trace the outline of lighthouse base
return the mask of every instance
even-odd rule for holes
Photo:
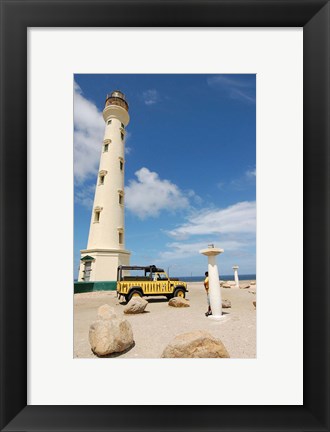
[[[78,281],[81,282],[106,281],[117,281],[117,267],[120,265],[129,265],[130,261],[130,252],[126,250],[114,249],[88,249],[84,250],[81,250],[81,257],[79,271]]]

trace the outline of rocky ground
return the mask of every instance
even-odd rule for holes
[[[114,291],[74,294],[74,358],[97,358],[91,350],[88,337],[90,324],[96,320],[97,310],[102,304],[107,304],[114,308],[116,315],[127,319],[132,325],[135,344],[130,350],[117,356],[121,358],[160,358],[166,346],[179,334],[194,331],[203,330],[208,332],[223,342],[231,358],[256,358],[256,310],[253,304],[256,299],[256,285],[252,285],[248,288],[242,289],[233,287],[229,288],[222,288],[222,298],[231,301],[231,308],[222,309],[225,317],[220,323],[204,316],[207,309],[205,290],[201,282],[188,283],[189,291],[186,298],[190,301],[190,307],[176,308],[168,306],[167,299],[160,297],[146,297],[148,304],[144,313],[132,315],[123,314],[125,303],[118,300]],[[241,286],[246,286],[248,281],[244,281]]]

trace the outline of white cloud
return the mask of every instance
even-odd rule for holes
[[[89,210],[92,208],[94,198],[95,188],[95,184],[94,184],[86,186],[85,184],[84,187],[78,188],[76,188],[75,193],[75,202],[85,207]]]
[[[74,82],[74,171],[75,179],[78,184],[82,184],[87,179],[96,176],[99,164],[105,125],[102,114],[97,108],[95,104],[84,97],[81,89],[78,84]],[[132,134],[126,130],[125,143],[131,139]],[[132,148],[125,145],[125,155],[130,154]]]
[[[183,258],[192,257],[198,255],[200,250],[207,248],[209,242],[205,241],[198,241],[200,242],[188,243],[174,242],[166,245],[169,250],[164,252],[160,253],[159,258],[165,261],[175,260]],[[222,248],[226,251],[234,251],[240,250],[246,246],[244,242],[233,240],[224,240],[215,244],[216,248],[218,246]]]
[[[236,190],[245,190],[253,185],[255,188],[256,174],[256,168],[248,170],[240,177],[235,179],[230,182],[230,187]]]
[[[203,203],[203,199],[192,190],[190,188],[186,193],[187,197],[198,206],[199,206]]]
[[[226,252],[222,261],[231,272],[232,260],[246,263],[248,259],[252,260],[252,269],[255,262],[252,258],[254,252],[251,251],[255,246],[256,214],[256,206],[255,202],[241,202],[223,209],[207,209],[191,215],[187,218],[188,222],[171,231],[166,232],[176,240],[166,245],[166,250],[159,254],[159,260],[167,265],[171,265],[178,260],[189,258],[192,260],[199,256],[199,251],[205,248],[212,243],[217,247],[223,248]],[[188,271],[197,270],[193,267]]]
[[[217,186],[217,188],[221,189],[219,190],[224,190],[225,182],[223,181],[219,181],[221,182],[218,182],[216,186]]]
[[[127,145],[127,142],[131,139],[132,133],[128,131],[126,131],[125,138],[125,155],[129,155],[131,153],[132,149],[132,148]]]
[[[78,183],[82,183],[88,177],[96,174],[98,167],[100,154],[104,131],[104,123],[101,112],[97,109],[96,105],[84,97],[78,84],[74,83],[74,170],[75,178]]]
[[[254,104],[256,102],[255,91],[255,76],[251,74],[252,75],[246,75],[243,80],[242,77],[234,75],[218,75],[207,78],[207,84],[212,88],[225,91],[231,99],[235,99],[243,101]]]
[[[178,186],[165,179],[160,179],[157,173],[149,171],[150,170],[144,167],[134,173],[136,174],[137,180],[131,180],[125,190],[125,201],[127,209],[142,219],[149,217],[157,217],[161,211],[168,211],[172,212],[189,207],[189,200],[180,190]]]
[[[168,232],[168,234],[177,239],[185,239],[191,236],[197,235],[218,234],[245,233],[255,233],[256,227],[256,202],[241,202],[224,209],[207,209],[192,215],[188,216],[188,222]]]
[[[154,89],[151,89],[144,91],[142,96],[143,96],[144,103],[147,105],[152,105],[158,102],[160,98],[159,95],[158,91]]]
[[[256,177],[256,168],[249,170],[246,171],[246,175],[248,178],[252,178]]]
[[[126,143],[130,140],[132,135],[131,132],[126,130],[125,137],[125,143]]]

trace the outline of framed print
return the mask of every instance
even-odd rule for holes
[[[2,1],[1,99],[1,177],[1,430],[185,430],[329,430],[328,368],[329,254],[328,222],[329,218],[329,5],[328,1],[196,2],[106,2],[67,1],[34,2],[29,1]],[[230,358],[232,370],[224,363],[193,363],[187,367],[184,359],[164,359],[164,372],[149,359],[74,359],[72,355],[72,285],[64,287],[63,273],[72,269],[72,206],[72,178],[62,180],[72,169],[72,107],[73,73],[97,73],[96,58],[102,58],[114,66],[105,73],[247,73],[251,59],[249,45],[256,48],[256,55],[269,71],[272,81],[265,86],[263,70],[251,66],[248,72],[257,74],[257,124],[261,117],[274,141],[267,147],[267,134],[257,134],[257,164],[263,180],[272,172],[272,179],[259,188],[258,202],[270,201],[269,213],[258,220],[264,224],[268,250],[263,244],[263,268],[257,274],[267,271],[259,298],[264,307],[258,310],[258,355],[242,364]],[[230,69],[229,55],[245,64],[245,69]],[[262,362],[265,345],[270,347],[274,363]],[[303,119],[303,160],[299,144]],[[158,95],[147,93],[147,100],[152,105]],[[301,314],[293,316],[290,306],[294,303]],[[64,105],[56,105],[64,92],[66,96]],[[284,95],[282,105],[275,105],[280,93]],[[301,234],[294,242],[290,230]],[[265,122],[268,113],[272,113],[270,122]],[[258,29],[265,32],[262,42]],[[287,130],[297,131],[285,136]],[[106,172],[100,174],[103,183]],[[287,325],[286,339],[283,324]]]
[[[197,30],[131,29],[64,30],[63,36],[53,29],[28,29],[29,56],[28,69],[30,97],[29,120],[31,135],[29,146],[30,234],[33,239],[29,246],[30,267],[29,312],[29,404],[136,405],[136,393],[126,391],[131,376],[159,376],[138,391],[140,405],[193,404],[211,405],[278,404],[302,404],[302,283],[293,278],[288,262],[295,266],[296,276],[302,275],[302,250],[300,236],[302,232],[302,116],[302,30],[206,29]],[[182,310],[168,308],[167,298],[148,298],[148,313],[131,316],[123,315],[124,301],[117,298],[112,290],[74,294],[74,360],[72,360],[71,304],[72,264],[71,248],[62,247],[72,235],[72,192],[67,185],[71,183],[73,165],[92,167],[93,156],[89,153],[87,165],[75,158],[81,135],[85,144],[95,129],[86,127],[93,117],[103,130],[103,94],[113,83],[126,94],[131,122],[123,128],[114,117],[106,127],[107,139],[101,152],[103,181],[98,181],[97,192],[102,192],[116,180],[123,177],[117,157],[125,158],[125,190],[120,183],[114,188],[113,205],[122,214],[118,194],[123,192],[127,210],[124,226],[120,220],[114,224],[114,240],[118,240],[118,227],[124,230],[132,265],[142,266],[150,253],[149,262],[167,271],[173,262],[161,262],[157,251],[165,252],[166,260],[180,245],[185,248],[188,272],[199,267],[198,280],[203,281],[205,258],[198,252],[207,244],[226,249],[218,258],[221,275],[231,270],[234,249],[224,241],[246,243],[250,240],[240,228],[250,228],[246,234],[254,236],[255,218],[254,199],[255,179],[245,171],[255,167],[255,140],[246,125],[259,136],[257,150],[257,181],[263,181],[258,190],[257,217],[262,227],[258,232],[258,284],[267,288],[258,291],[259,307],[254,310],[252,290],[221,289],[224,299],[232,301],[233,307],[221,314],[227,319],[214,324],[212,317],[205,317],[203,287],[189,283],[187,295],[192,308]],[[134,338],[134,346],[113,358],[96,362],[87,336],[99,306],[112,306],[116,316],[130,322]],[[221,362],[221,375],[216,362],[206,359],[191,361],[182,358],[179,369],[174,361],[160,358],[166,344],[179,334],[190,332],[193,327],[221,339],[231,357]],[[209,237],[187,236],[168,248],[168,234],[164,246],[154,246],[166,230],[196,227],[194,216],[223,219],[222,211],[228,214],[235,232],[223,233],[217,239],[214,230],[223,231],[223,226],[198,224]],[[282,296],[276,278],[268,279],[267,274],[272,274],[274,262],[281,268],[281,276],[292,289],[284,293],[291,312],[278,319]],[[277,359],[276,366],[282,372],[264,380],[259,377],[267,376],[273,354],[273,341],[280,337],[285,355]],[[49,244],[60,253],[61,271],[49,278],[49,256],[38,251],[47,249]],[[109,40],[126,54],[117,62],[88,48],[98,46],[100,52],[107,52]],[[44,378],[44,351],[53,352],[47,367],[61,367],[61,375]],[[166,202],[168,187],[179,192],[179,202],[172,193],[170,214],[164,208],[157,218],[154,211]],[[98,195],[95,208],[102,212],[92,226],[99,229],[106,218],[106,205]],[[204,363],[213,383],[205,394],[196,393],[194,389],[204,387],[204,376],[199,372]],[[183,182],[196,195],[204,195],[202,209],[184,191]],[[135,200],[142,187],[137,207],[138,215],[143,212],[143,221],[137,220],[130,196],[133,187]],[[44,91],[52,81],[52,103],[44,110]],[[123,154],[125,142],[119,132],[124,129],[131,135],[126,144],[133,149],[129,154]],[[129,374],[108,374],[108,364],[115,364],[120,370],[129,368]],[[74,88],[74,163],[71,150],[73,84]],[[103,389],[114,388],[117,392],[93,392],[95,381],[103,381]],[[87,85],[90,81],[101,97],[97,107]],[[82,215],[75,198],[74,219],[82,226]],[[209,168],[207,186],[203,185],[201,163]],[[59,221],[60,231],[48,229],[49,219]],[[144,232],[142,258],[138,259],[139,235]],[[78,198],[96,184],[94,178],[91,185],[80,186]],[[40,201],[50,216],[43,218],[38,217]],[[54,292],[51,308],[44,308],[49,292]],[[91,211],[89,206],[83,237],[85,242]],[[84,391],[75,392],[82,384],[81,375],[94,377],[83,383]],[[188,213],[181,205],[177,214],[173,210],[176,204],[189,203]],[[98,261],[95,248],[83,254]],[[174,393],[168,375],[180,384]],[[45,148],[45,135],[52,160],[50,166]],[[243,127],[245,132],[235,144],[235,134]],[[162,154],[162,159],[150,151],[154,145]],[[90,64],[95,70],[104,73],[90,77]],[[227,183],[222,189],[211,190],[220,181]],[[195,185],[189,170],[199,173]],[[239,170],[239,150],[245,156]],[[196,126],[195,115],[207,128]],[[184,262],[178,258],[174,261],[182,270]],[[239,76],[222,74],[230,71],[240,72]],[[198,112],[201,97],[203,101],[203,114]],[[111,276],[100,282],[116,283]],[[201,151],[202,155],[194,161],[193,154]],[[69,380],[70,384],[64,395],[62,389]],[[234,297],[239,294],[242,311]],[[239,252],[246,252],[246,246],[239,245]],[[48,133],[48,123],[57,125]],[[142,125],[139,143],[137,125]],[[107,263],[104,269],[118,270]],[[151,228],[153,241],[147,245]],[[227,392],[216,391],[222,384]],[[224,204],[227,192],[231,203]],[[178,114],[173,116],[173,100]],[[235,386],[231,386],[231,376],[235,376]],[[39,326],[38,322],[48,322],[48,326]],[[213,75],[204,75],[202,67]],[[86,116],[87,106],[93,111]],[[161,373],[165,363],[167,374]],[[86,248],[84,242],[77,252]],[[205,140],[209,136],[209,151]],[[147,218],[150,209],[154,217]],[[250,48],[257,46],[257,54]],[[92,138],[93,143],[103,139]]]
[[[128,395],[124,381],[131,375],[159,375],[157,381],[152,381],[139,391],[140,404],[167,404],[169,400],[172,404],[179,404],[185,399],[185,404],[196,403],[208,405],[215,402],[228,405],[249,403],[301,403],[301,381],[302,377],[302,313],[300,315],[301,305],[296,299],[302,299],[301,284],[290,280],[290,274],[283,274],[287,268],[285,259],[296,260],[296,272],[302,274],[298,257],[289,252],[294,250],[297,243],[292,243],[293,234],[302,229],[302,203],[297,199],[302,196],[302,138],[290,131],[283,137],[284,126],[274,130],[273,119],[284,125],[290,117],[290,123],[296,126],[292,129],[302,131],[302,30],[270,30],[261,33],[253,29],[241,30],[238,32],[227,30],[200,29],[198,32],[188,29],[184,32],[173,29],[99,29],[95,31],[82,32],[79,30],[65,32],[65,45],[62,43],[59,33],[50,29],[29,29],[29,44],[30,47],[29,76],[29,87],[32,94],[29,114],[31,132],[35,131],[41,139],[31,139],[30,151],[31,166],[30,187],[31,190],[31,234],[34,239],[28,252],[32,263],[30,268],[32,279],[30,292],[30,325],[33,330],[29,332],[29,376],[32,384],[29,387],[29,404],[54,404],[61,402],[63,405],[75,401],[75,404],[111,405],[124,403],[135,404],[136,395],[131,391]],[[74,294],[78,334],[73,335],[78,356],[73,364],[71,331],[68,331],[68,322],[71,322],[71,290],[65,288],[72,283],[71,249],[61,247],[65,240],[61,238],[72,238],[70,208],[72,192],[67,186],[72,176],[71,146],[72,112],[72,75],[76,69],[85,75],[75,74],[75,85],[74,107],[75,120],[81,111],[81,104],[92,108],[95,113],[103,110],[101,98],[100,106],[96,110],[93,98],[88,97],[88,91],[85,84],[90,77],[87,73],[92,63],[94,69],[104,73],[103,75],[96,74],[95,81],[99,94],[102,81],[111,88],[110,83],[116,81],[117,87],[125,91],[129,103],[130,124],[127,125],[126,131],[132,134],[126,145],[132,147],[132,152],[125,156],[125,174],[127,179],[131,178],[134,187],[141,188],[148,178],[155,179],[152,184],[157,187],[170,184],[179,184],[175,190],[184,190],[179,180],[174,181],[171,166],[176,164],[190,190],[201,195],[204,191],[198,192],[201,183],[201,163],[210,167],[209,155],[203,154],[203,162],[198,160],[194,170],[198,174],[198,184],[192,188],[192,179],[185,167],[192,169],[192,157],[188,165],[188,155],[182,153],[185,147],[191,153],[205,149],[204,134],[215,138],[210,141],[210,148],[213,150],[213,142],[216,142],[218,136],[220,153],[213,168],[218,182],[222,180],[229,182],[234,172],[236,178],[245,173],[246,165],[240,171],[235,162],[236,171],[228,166],[229,173],[223,177],[224,169],[220,169],[220,158],[228,165],[228,157],[224,157],[226,140],[221,145],[223,132],[211,133],[216,124],[221,123],[215,120],[210,121],[213,112],[218,120],[219,108],[203,108],[207,130],[196,128],[195,115],[198,112],[197,96],[202,90],[203,100],[209,95],[214,98],[216,105],[219,107],[219,99],[236,114],[238,105],[242,109],[238,125],[248,124],[252,129],[256,123],[253,100],[244,101],[232,99],[223,93],[221,84],[228,75],[206,76],[202,74],[187,75],[191,71],[198,71],[199,55],[202,46],[203,68],[211,71],[224,72],[224,67],[240,73],[258,71],[258,99],[263,108],[258,111],[263,112],[263,124],[269,123],[268,131],[260,130],[263,144],[260,149],[261,158],[271,157],[271,166],[275,171],[269,168],[270,161],[262,161],[258,155],[258,179],[263,179],[264,186],[267,178],[278,180],[275,183],[272,181],[266,192],[276,185],[276,190],[272,191],[271,209],[265,208],[263,204],[269,201],[260,191],[258,210],[265,225],[269,220],[270,226],[267,226],[268,236],[265,233],[259,236],[262,239],[268,238],[265,246],[262,244],[263,254],[267,255],[268,261],[258,266],[258,281],[263,284],[268,263],[275,262],[282,267],[282,276],[293,288],[285,293],[286,302],[294,304],[299,315],[292,320],[293,315],[287,315],[293,322],[286,328],[286,316],[278,320],[277,310],[281,307],[277,296],[271,299],[271,311],[269,306],[259,307],[257,331],[260,333],[258,361],[245,361],[239,357],[243,354],[248,355],[247,332],[255,333],[253,321],[247,324],[246,331],[239,330],[238,338],[242,341],[236,349],[232,345],[236,338],[221,337],[233,361],[222,361],[222,375],[213,370],[213,385],[200,401],[193,387],[203,387],[204,375],[199,373],[200,362],[188,362],[181,360],[181,368],[178,369],[173,361],[166,361],[166,371],[174,379],[180,380],[181,384],[174,394],[171,394],[171,383],[164,374],[159,373],[163,366],[159,357],[166,341],[159,337],[172,332],[172,337],[185,330],[180,330],[179,319],[177,318],[175,327],[167,323],[165,331],[159,318],[148,331],[143,325],[140,337],[135,317],[124,317],[131,322],[135,344],[133,348],[108,362],[116,360],[118,364],[125,360],[129,362],[117,367],[130,368],[130,374],[125,377],[123,374],[107,375],[107,362],[83,362],[88,359],[96,359],[91,352],[89,342],[86,338],[90,321],[93,321],[96,314],[95,308],[90,309],[91,315],[87,317],[86,299],[80,297],[94,298],[87,301],[90,306],[101,293]],[[142,134],[150,134],[154,126],[158,124],[169,128],[167,133],[163,132],[162,136],[169,136],[175,129],[171,119],[184,116],[186,110],[192,114],[184,121],[181,118],[179,130],[175,133],[172,146],[180,132],[182,137],[180,146],[174,146],[175,158],[171,158],[171,164],[164,162],[170,146],[166,139],[162,143],[161,138],[144,139],[148,154],[151,153],[150,163],[146,163],[146,156],[143,157],[143,166],[140,161],[142,160],[143,143],[135,144],[138,132],[133,128],[139,114],[141,120],[138,123],[144,123]],[[280,360],[285,361],[285,368],[278,361],[277,365],[281,369],[281,379],[275,374],[271,385],[268,379],[266,390],[262,385],[264,381],[256,378],[256,375],[267,374],[268,361],[260,361],[270,355],[265,353],[274,336],[269,337],[276,330],[278,334],[292,334],[287,339],[295,342],[286,343],[286,357]],[[231,312],[229,321],[217,326],[217,331],[210,320],[205,321],[206,310],[194,311],[194,308],[187,309],[187,313],[193,312],[194,324],[200,330],[207,326],[208,331],[216,334],[225,331],[226,328],[232,331],[242,328],[243,314],[234,315],[234,307]],[[285,226],[291,226],[287,218],[294,218],[295,229],[285,235],[287,249],[281,255],[270,259],[272,251],[277,250],[276,242],[280,239],[268,237],[277,232],[273,230],[274,211],[280,208],[286,199],[286,213],[276,212],[277,226],[281,225],[281,232],[283,237]],[[56,250],[61,250],[61,271],[55,278],[49,278],[48,255],[40,255],[37,250],[44,250],[43,237],[39,234],[47,232],[47,242]],[[43,371],[43,351],[52,351],[52,357],[48,361],[54,367],[61,363],[61,376],[72,383],[63,396],[61,389],[64,384],[57,376],[50,376],[46,382],[38,372]],[[121,50],[125,53],[120,62],[108,64],[111,57],[104,56],[104,64],[97,64],[100,57],[95,50],[87,53],[87,46],[98,46],[101,52],[106,52],[109,40],[112,44],[120,44]],[[56,148],[56,152],[52,151],[52,166],[38,160],[38,155],[44,155],[44,136],[47,135],[43,125],[48,125],[48,119],[55,119],[59,125],[47,136],[47,148]],[[60,220],[61,231],[48,230],[46,225],[49,218],[41,219],[32,215],[35,208],[38,214],[39,203],[42,200],[45,208],[51,209],[52,218]],[[150,104],[150,92],[147,93],[149,105],[136,96],[145,93],[143,87],[138,86],[139,80],[143,80],[144,86],[154,84],[151,88],[157,88],[160,95],[158,103]],[[118,132],[119,124],[114,121],[106,129],[115,134],[104,157],[111,156],[112,147],[119,143],[122,152],[124,142]],[[51,80],[54,90],[51,106],[46,111],[43,109],[44,97],[41,90],[47,86],[46,77]],[[267,54],[263,48],[262,65],[258,64],[260,57],[254,54],[249,47],[260,46],[259,40],[267,41],[264,46],[276,46],[276,54],[271,49]],[[103,380],[104,388],[116,388],[116,392],[107,392],[103,395],[100,390],[91,400],[93,380]],[[196,267],[200,263],[199,275],[203,273],[205,262],[202,255],[195,253],[189,257],[189,268]],[[181,113],[175,116],[166,110],[166,103],[172,105],[172,99],[184,99]],[[34,60],[38,58],[39,46],[44,60],[45,47],[56,46],[61,59],[54,54],[42,63]],[[254,295],[248,291],[241,291],[240,293],[248,303],[250,319],[256,319],[256,310],[254,308],[251,297]],[[149,320],[156,312],[152,313],[153,307],[159,306],[161,312],[167,304],[158,301],[147,306],[150,312],[136,317],[141,324],[141,318]],[[136,222],[128,219],[133,215],[126,213],[126,238],[129,245],[131,235],[141,234],[141,222],[139,230],[129,228],[129,223]],[[73,390],[79,388],[80,376],[91,373],[94,379],[84,383],[84,391],[79,391],[79,400]],[[146,339],[152,347],[151,355],[155,355],[157,358],[146,358],[143,352],[140,355],[141,362],[136,356],[145,344]],[[226,249],[219,258],[219,265],[223,275],[225,261],[231,250],[222,242],[217,245]],[[281,71],[276,72],[276,66],[286,60],[286,81],[279,86]],[[289,375],[290,391],[288,386],[285,395],[280,392],[285,379],[285,370],[296,372]],[[153,142],[165,154],[156,160],[150,151]],[[57,292],[52,298],[52,308],[43,309],[42,304],[47,301],[47,292]],[[213,191],[210,196],[219,195],[221,202],[219,206],[213,206],[213,211],[223,206],[225,191]],[[133,264],[142,265],[144,260],[137,260],[137,247],[127,246],[134,251],[131,258]],[[84,137],[88,136],[85,121],[77,121],[75,136],[83,126]],[[49,321],[58,324],[54,328],[47,326],[47,334],[43,334],[46,329],[37,325],[38,322]],[[45,184],[38,179],[47,178],[47,193],[38,198],[35,192],[43,190]],[[279,290],[274,280],[267,281],[267,292]],[[240,147],[246,153],[248,148],[248,135],[245,134]],[[123,300],[112,306],[117,309],[118,316],[122,316]],[[112,300],[117,301],[113,294],[105,292],[106,304]],[[159,80],[168,82],[167,91],[159,89]],[[83,306],[85,319],[82,322],[79,317],[79,306]],[[128,206],[130,189],[127,184],[125,189],[126,205]],[[129,93],[128,80],[134,81],[134,93]],[[105,183],[110,178],[110,167],[103,167],[100,170],[107,171]],[[236,146],[230,145],[227,154],[231,151],[235,156],[239,143]],[[219,394],[216,390],[221,383],[228,391]],[[279,178],[276,166],[287,166]],[[218,363],[207,362],[208,374]],[[202,296],[200,302],[191,299],[191,304],[205,306]],[[218,46],[224,46],[219,56],[213,58],[212,53],[219,50]],[[243,113],[253,111],[249,121],[243,119]],[[230,387],[230,377],[235,375],[237,381],[234,387]],[[146,174],[138,184],[135,172]],[[158,257],[148,261],[162,268]],[[46,292],[38,280],[48,280]],[[178,96],[189,83],[189,91],[185,90],[186,98]],[[52,167],[62,166],[60,178]],[[209,206],[205,206],[209,200],[204,197],[203,212],[206,208],[210,216]],[[235,291],[225,291],[223,294],[227,300]],[[255,220],[253,202],[247,203]],[[61,321],[58,323],[56,311],[61,310]],[[283,54],[289,48],[289,53],[295,52],[290,58]],[[283,184],[285,173],[290,173],[290,178]],[[118,73],[115,78],[107,73],[108,70]],[[189,248],[189,242],[181,240],[179,243]],[[188,34],[191,44],[186,48],[185,43]],[[75,62],[72,64],[71,52],[75,50]],[[160,119],[153,118],[155,112],[161,112]],[[234,132],[231,127],[230,143],[233,143]],[[276,94],[274,93],[273,80],[277,79]],[[180,86],[176,85],[176,91],[173,93],[174,84],[180,79]],[[180,203],[187,202],[183,191]],[[162,212],[168,221],[173,215]],[[211,238],[205,243],[205,238],[200,246],[212,243]],[[143,254],[152,249],[152,245],[143,249]],[[189,288],[189,299],[193,294],[193,286]],[[131,72],[126,76],[119,73],[123,70]],[[284,226],[280,221],[285,214],[286,224]],[[167,228],[164,221],[160,224],[163,231]],[[284,96],[286,99],[285,107],[280,106]],[[147,194],[151,197],[159,197],[155,192]],[[222,64],[208,65],[208,60]],[[285,160],[275,160],[285,153]],[[166,308],[166,318],[173,311]],[[142,210],[142,199],[139,199],[139,211]],[[220,116],[223,124],[231,123]],[[230,199],[234,196],[235,190],[230,190]],[[152,223],[154,224],[162,218],[153,218]],[[190,130],[193,131],[191,138],[186,139]],[[97,205],[105,209],[105,204],[98,202]],[[234,61],[230,57],[232,52],[236,53]],[[69,56],[65,55],[66,47],[69,47]],[[184,47],[186,50],[184,59],[181,54]],[[144,218],[145,223],[150,224],[150,218]],[[86,254],[94,258],[95,251]],[[64,372],[69,365],[69,377]],[[154,248],[165,252],[166,243],[163,248]],[[198,262],[192,265],[195,254]],[[119,201],[116,193],[114,206]],[[196,241],[193,240],[193,248],[196,251]],[[75,302],[81,299],[85,306]],[[182,367],[186,373],[182,376],[180,372]],[[267,101],[271,101],[271,106],[266,108]],[[266,396],[268,387],[273,391]],[[102,192],[104,184],[97,186]],[[157,45],[164,48],[157,52]],[[37,280],[33,281],[33,275],[38,275]],[[203,287],[200,287],[198,291],[201,296]],[[190,320],[183,320],[185,327]],[[86,218],[90,219],[90,207]],[[86,243],[77,249],[85,249]],[[201,134],[197,143],[198,129]],[[295,206],[290,205],[295,197]],[[248,213],[243,213],[246,222]],[[121,167],[114,162],[115,169]],[[100,218],[104,220],[104,209]],[[166,76],[159,75],[159,72],[166,73]],[[237,83],[237,77],[230,76]],[[239,77],[240,84],[245,77]],[[243,232],[237,240],[243,239]],[[244,192],[240,187],[240,197]],[[158,201],[151,207],[154,210]],[[184,210],[181,206],[180,213],[183,214]],[[92,371],[83,370],[92,367]],[[246,87],[253,91],[253,86]],[[263,167],[268,167],[266,174]],[[103,130],[103,121],[101,117],[101,125]],[[119,185],[114,191],[118,193]],[[271,273],[272,269],[268,268],[267,272]],[[267,317],[263,311],[268,310]],[[158,339],[153,343],[156,334]],[[190,120],[190,128],[186,128]],[[159,237],[161,233],[155,230]],[[263,304],[267,301],[264,296]],[[137,164],[133,170],[132,165]]]

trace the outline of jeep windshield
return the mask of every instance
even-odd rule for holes
[[[168,277],[166,273],[165,272],[163,273],[155,273],[153,279],[154,280],[168,280]]]

